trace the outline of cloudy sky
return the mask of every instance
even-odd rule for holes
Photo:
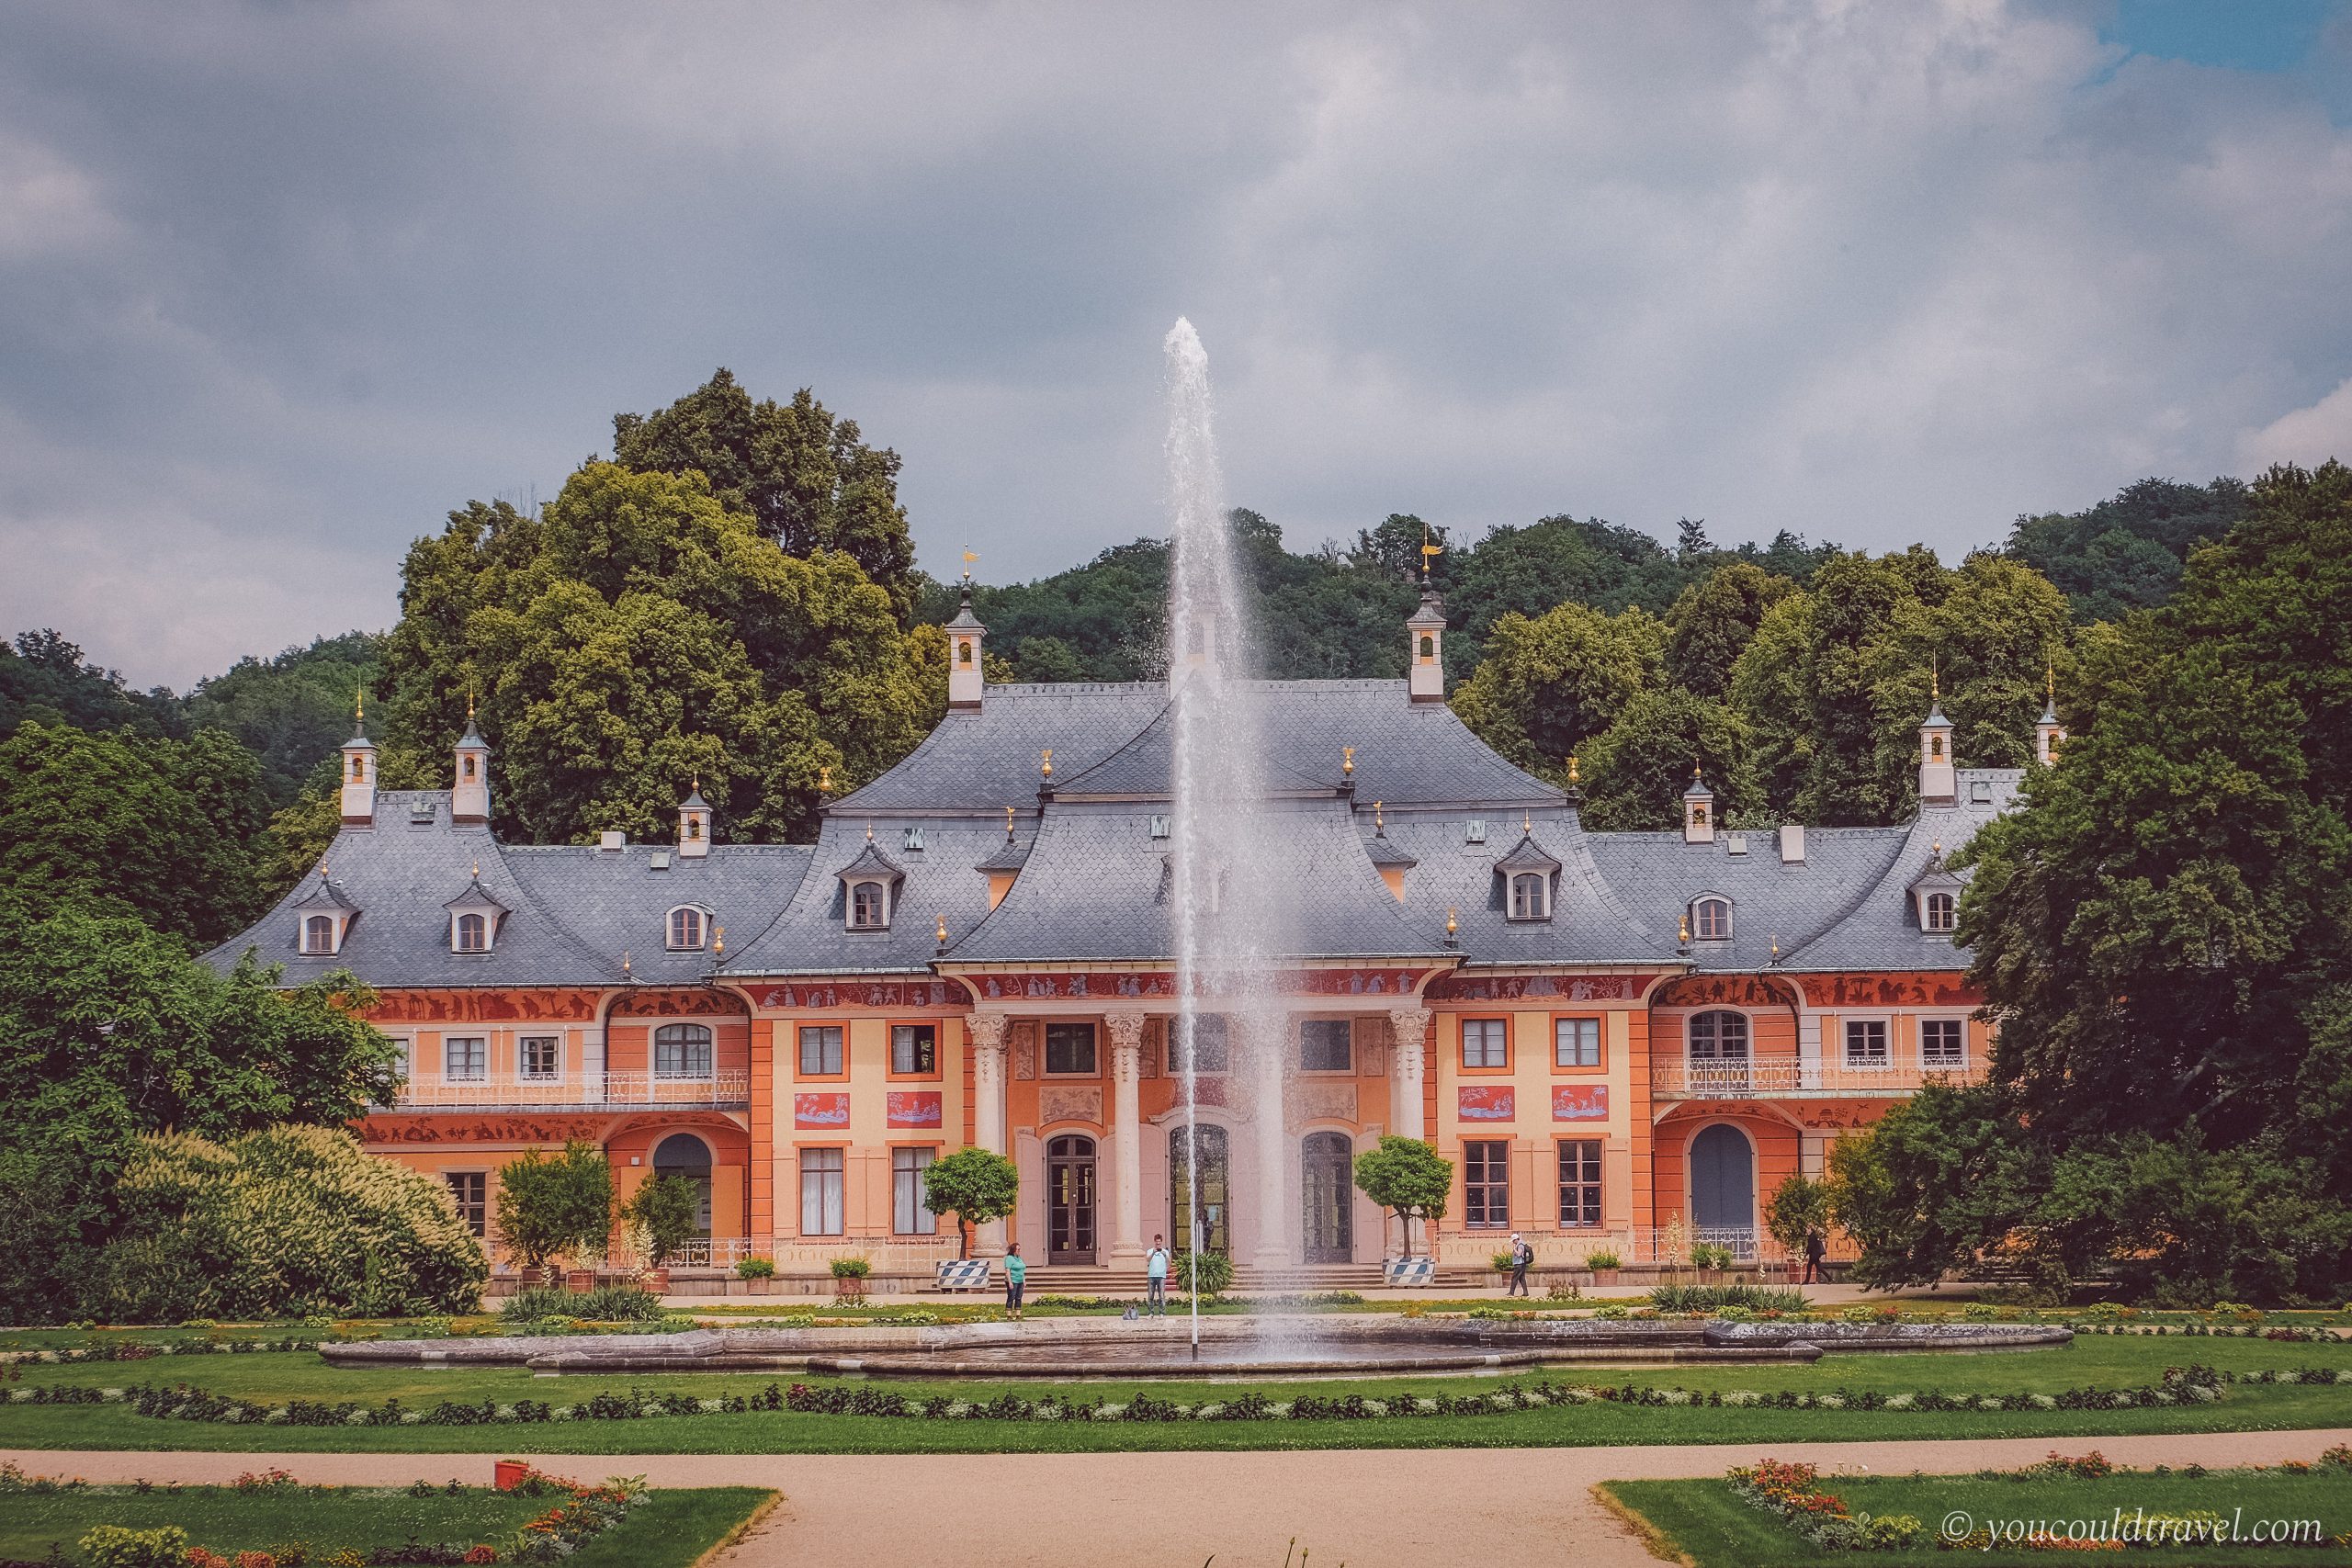
[[[923,565],[944,576],[967,541],[992,581],[1042,574],[1160,525],[1159,340],[1185,313],[1210,347],[1231,494],[1281,522],[1295,548],[1406,510],[1473,532],[1568,510],[1668,533],[1687,513],[1726,542],[1783,529],[1881,549],[1924,539],[1951,556],[2000,537],[2019,511],[2078,508],[2147,473],[2195,479],[2352,451],[2352,6],[2324,0],[1685,4],[785,6],[17,0],[0,12],[0,631],[52,624],[139,682],[187,683],[243,654],[393,619],[401,550],[469,497],[551,495],[581,457],[608,448],[612,413],[664,403],[725,364],[764,396],[807,386],[899,452]]]

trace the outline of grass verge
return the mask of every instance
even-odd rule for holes
[[[1825,1477],[1821,1483],[1856,1514],[1916,1516],[1934,1533],[1951,1520],[1954,1536],[1988,1525],[2020,1534],[2035,1521],[2052,1522],[2062,1533],[2075,1520],[2085,1536],[2103,1528],[2109,1535],[2151,1514],[2208,1510],[2233,1524],[2240,1540],[2130,1547],[2131,1559],[2211,1568],[2262,1568],[2268,1564],[2340,1565],[2352,1562],[2352,1549],[2324,1542],[2352,1529],[2352,1473],[2338,1469],[2294,1474],[2278,1471],[2219,1471],[2198,1476],[2126,1471],[2098,1480],[1963,1476]],[[1819,1551],[1777,1517],[1747,1505],[1722,1480],[1611,1482],[1597,1490],[1661,1556],[1700,1568],[1867,1568],[1870,1564],[1921,1562],[1921,1551]],[[1951,1560],[1992,1568],[2022,1568],[2073,1557],[2075,1551],[1996,1546],[1963,1549]],[[2260,1525],[2316,1520],[2321,1540],[2295,1544],[2256,1544],[2248,1539]]]

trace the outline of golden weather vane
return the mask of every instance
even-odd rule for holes
[[[1426,586],[1430,579],[1432,558],[1443,552],[1443,547],[1431,541],[1430,526],[1424,522],[1422,544],[1419,548],[1423,579]]]
[[[971,565],[979,558],[978,554],[967,547],[962,551],[963,571],[963,581],[968,584],[972,579]]]

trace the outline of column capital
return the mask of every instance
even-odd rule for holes
[[[1109,1012],[1103,1015],[1114,1049],[1122,1051],[1139,1050],[1148,1014],[1139,1010]]]
[[[1006,1013],[1000,1011],[974,1011],[966,1015],[964,1021],[966,1030],[975,1048],[1002,1052],[1010,1020]]]

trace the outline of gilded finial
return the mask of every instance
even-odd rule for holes
[[[1776,934],[1771,938],[1770,948],[1771,957],[1775,963],[1779,960],[1781,953],[1781,949]]]
[[[979,558],[977,553],[972,551],[967,547],[962,551],[963,569],[962,577],[965,583],[969,584],[972,578],[971,564]]]
[[[1939,702],[1939,660],[1931,660],[1931,702]]]
[[[1385,836],[1385,819],[1382,801],[1374,801],[1375,827],[1376,836]]]
[[[1053,749],[1049,747],[1042,750],[1041,763],[1041,775],[1044,779],[1050,780],[1053,773],[1052,758]]]
[[[1567,780],[1572,788],[1579,784],[1579,768],[1577,756],[1572,752],[1567,759]]]
[[[1939,840],[1931,841],[1931,854],[1935,859],[1941,860],[1943,853],[1942,846]]]
[[[1522,822],[1523,836],[1532,836],[1532,812],[1523,808]]]
[[[1458,932],[1457,910],[1450,906],[1448,911],[1446,928],[1447,936],[1451,941]]]
[[[356,690],[355,696],[355,723],[364,728],[364,686]]]
[[[1700,761],[1694,758],[1692,772],[1692,777],[1695,782],[1702,778],[1702,769]]]
[[[1424,587],[1429,586],[1432,558],[1442,552],[1442,547],[1431,542],[1429,525],[1425,522],[1423,525],[1423,540],[1419,549]]]
[[[469,688],[468,695],[468,717],[470,724],[476,716],[476,704],[475,694]]]
[[[947,943],[947,930],[944,916],[941,916],[936,922],[936,942],[940,949],[944,951]]]
[[[472,864],[471,871],[471,875],[474,880],[479,880],[480,871],[478,858]]]
[[[630,977],[633,974],[633,968],[630,952],[625,949],[621,956],[621,966],[625,978]]]
[[[2046,696],[2049,704],[2054,710],[2054,658],[2046,660]]]
[[[1013,806],[1009,805],[1004,807],[1006,835],[1009,844],[1014,838],[1016,809]]]
[[[818,784],[819,793],[822,795],[830,793],[830,765],[820,764]]]
[[[713,947],[715,955],[722,957],[725,950],[725,929],[722,924],[713,927]]]
[[[1343,745],[1343,775],[1351,776],[1354,769],[1355,747]]]
[[[870,844],[874,841],[874,833],[872,825],[869,820],[865,825],[865,835],[866,842]]]
[[[1687,946],[1690,939],[1688,917],[1687,913],[1679,919],[1678,930],[1678,942]]]

